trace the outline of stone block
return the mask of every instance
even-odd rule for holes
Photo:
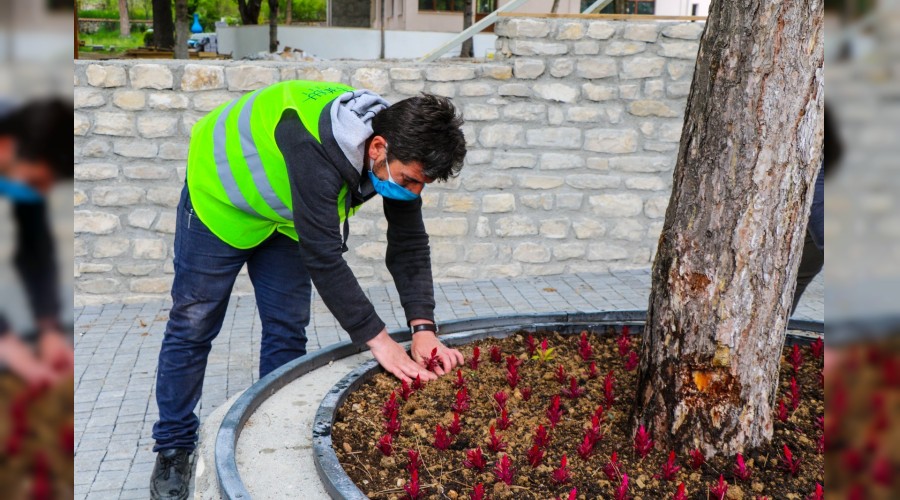
[[[664,123],[659,126],[659,140],[666,142],[680,142],[682,131],[683,122],[681,120]]]
[[[625,179],[625,186],[629,189],[639,190],[660,191],[666,190],[668,186],[664,180],[658,177],[633,177]]]
[[[535,104],[524,102],[520,102],[507,105],[503,107],[502,113],[504,120],[527,121],[541,121],[546,117],[547,111],[546,105],[542,104]]]
[[[585,166],[585,160],[581,155],[577,154],[555,153],[542,153],[540,159],[540,170],[562,170],[580,168]]]
[[[83,163],[74,165],[74,178],[78,181],[92,181],[114,179],[118,174],[118,169],[117,165],[109,163]]]
[[[161,260],[165,259],[168,253],[168,246],[164,240],[160,239],[147,239],[141,238],[133,240],[133,246],[132,257],[136,259]]]
[[[478,82],[463,83],[459,87],[459,95],[463,97],[476,97],[492,95],[494,92],[494,87],[488,83]]]
[[[467,175],[463,182],[464,186],[467,191],[475,191],[495,189],[506,189],[512,187],[513,183],[513,176],[505,174],[494,174],[482,172],[475,172],[477,173]]]
[[[439,242],[430,244],[431,256],[431,260],[433,264],[444,265],[458,262],[462,259],[460,257],[463,252],[463,246],[455,243],[443,242]]]
[[[660,48],[659,54],[665,57],[691,60],[695,60],[699,49],[699,42],[664,42],[659,44]]]
[[[90,294],[111,294],[117,292],[120,284],[118,280],[111,278],[99,278],[101,279],[82,280],[76,281],[76,287],[78,291]]]
[[[401,67],[397,68],[392,68],[389,70],[390,78],[396,81],[401,81],[420,80],[422,77],[422,73],[420,69],[414,68],[406,68]]]
[[[670,98],[674,98],[678,99],[686,97],[690,94],[691,83],[687,81],[682,82],[673,82],[668,84],[667,89],[666,95]]]
[[[615,99],[618,97],[618,87],[613,85],[598,85],[591,83],[586,83],[582,85],[583,94],[590,101],[605,101]]]
[[[669,201],[669,196],[659,196],[648,199],[644,206],[644,213],[651,218],[660,218],[664,217]]]
[[[545,64],[543,60],[539,59],[527,59],[517,58],[514,63],[514,74],[516,78],[523,79],[535,79],[544,73],[545,69]]]
[[[594,239],[602,237],[606,234],[607,228],[604,223],[595,219],[576,219],[572,224],[575,235],[577,239]]]
[[[386,253],[387,247],[386,243],[372,241],[368,241],[354,247],[354,252],[359,259],[375,261],[384,261]]]
[[[582,141],[582,133],[581,129],[570,127],[553,127],[551,128],[530,129],[526,133],[526,142],[528,146],[539,148],[572,149],[577,149],[581,147]]]
[[[81,113],[73,113],[73,120],[74,124],[73,129],[73,134],[76,136],[86,136],[90,128],[91,124],[90,120],[87,115]],[[88,147],[86,145],[85,149]]]
[[[113,148],[113,152],[117,155],[129,158],[153,158],[157,156],[159,150],[158,145],[151,141],[141,140],[119,140],[114,143]]]
[[[174,80],[172,72],[167,66],[159,64],[135,64],[129,70],[129,74],[131,81],[131,87],[135,89],[142,89],[147,88],[160,90],[173,88]]]
[[[501,85],[498,89],[498,94],[501,96],[528,97],[531,96],[531,91],[529,86],[524,84],[507,84]]]
[[[178,110],[182,110],[187,109],[189,102],[189,98],[183,94],[171,92],[155,92],[150,94],[149,99],[149,104],[152,109],[163,111]]]
[[[611,41],[606,47],[604,51],[605,55],[612,56],[624,56],[631,55],[643,52],[646,50],[646,45],[644,42],[630,41]]]
[[[75,109],[90,108],[100,107],[106,104],[106,99],[104,93],[99,90],[91,88],[75,88],[73,95],[74,96],[73,105]]]
[[[465,261],[472,263],[486,263],[496,258],[497,254],[497,245],[492,243],[474,243],[466,246],[465,257]]]
[[[656,100],[637,100],[629,104],[629,113],[635,116],[679,117],[683,114],[679,111],[674,109],[664,102]]]
[[[639,95],[640,87],[638,84],[619,84],[619,97],[623,100],[632,100],[637,99]]]
[[[626,248],[616,245],[605,243],[594,243],[588,245],[587,253],[586,257],[588,261],[598,261],[619,260],[627,258],[629,254],[628,250]]]
[[[631,219],[626,219],[617,222],[614,228],[609,233],[610,238],[618,239],[636,242],[642,240],[646,232],[646,227],[638,221]]]
[[[616,30],[616,26],[614,23],[605,21],[591,21],[588,26],[587,36],[594,39],[602,40],[606,40],[612,37]]]
[[[475,208],[476,199],[474,195],[455,193],[449,193],[444,198],[444,203],[443,208],[444,212],[457,213],[462,213],[473,212]]]
[[[575,70],[575,60],[568,58],[556,58],[550,62],[550,75],[557,78],[563,78],[569,76]]]
[[[513,251],[513,258],[517,261],[527,263],[545,263],[550,261],[551,253],[549,249],[544,246],[537,243],[527,242],[517,245]]]
[[[693,63],[682,61],[669,61],[666,66],[667,72],[672,80],[679,80],[686,76],[690,76],[694,66]]]
[[[650,99],[660,99],[665,97],[665,84],[663,80],[659,79],[652,80],[645,80],[643,87],[643,97]]]
[[[642,212],[644,204],[640,197],[634,194],[628,193],[620,193],[616,194],[603,194],[590,196],[588,199],[589,204],[596,215],[603,217],[632,217],[638,215]]]
[[[502,193],[500,194],[486,194],[482,199],[482,213],[505,213],[515,211],[515,198],[513,194],[507,193]]]
[[[154,204],[167,207],[176,207],[179,203],[182,186],[173,186],[171,187],[153,187],[147,190],[147,201]]]
[[[492,161],[493,156],[493,152],[490,150],[468,150],[465,159],[467,165],[477,165],[489,163]]]
[[[577,106],[567,109],[566,119],[571,122],[581,123],[598,122],[606,115],[605,110],[602,108],[597,106],[587,107],[579,107]]]
[[[73,206],[76,207],[80,206],[86,203],[88,200],[86,193],[83,190],[75,188],[73,192]]]
[[[666,59],[654,56],[634,56],[625,59],[622,63],[622,70],[619,76],[622,79],[632,79],[658,77],[662,75]]]
[[[549,193],[541,193],[539,194],[520,194],[519,199],[522,205],[529,208],[548,211],[553,209],[553,195]]]
[[[135,135],[135,121],[133,115],[129,113],[107,112],[98,112],[94,115],[95,123],[93,133],[97,135],[126,136],[131,136]]]
[[[498,151],[494,157],[492,164],[493,167],[499,169],[522,168],[533,168],[537,161],[535,155],[530,153],[514,153]]]
[[[625,24],[625,28],[622,37],[627,40],[631,40],[647,42],[656,42],[658,35],[658,23],[654,22],[634,22]]]
[[[413,96],[417,95],[423,91],[425,87],[425,81],[404,81],[402,82],[395,82],[393,85],[395,91],[401,94]]]
[[[546,176],[524,175],[519,177],[519,186],[524,189],[533,189],[538,190],[553,189],[561,186],[564,184],[564,180],[560,177],[556,176]]]
[[[106,273],[112,270],[113,265],[109,264],[87,263],[82,263],[77,266],[78,273],[85,274]]]
[[[468,232],[468,221],[466,218],[444,217],[439,218],[425,218],[424,223],[425,223],[426,231],[430,236],[439,237],[443,236],[448,237],[456,237],[465,236]]]
[[[171,290],[173,277],[158,277],[154,278],[137,278],[130,281],[129,286],[129,290],[134,293],[159,294],[167,293]]]
[[[698,40],[701,36],[706,23],[700,23],[692,22],[690,23],[681,23],[670,25],[664,28],[662,32],[663,37],[672,38],[690,40]]]
[[[625,157],[615,157],[609,159],[609,165],[612,169],[624,172],[640,172],[644,173],[661,172],[666,171],[671,169],[674,163],[674,158],[670,158],[666,156],[627,156]]]
[[[484,238],[488,237],[492,235],[489,219],[482,216],[478,218],[476,226],[475,235],[478,238]]]
[[[198,111],[207,112],[219,107],[219,106],[236,98],[237,94],[221,91],[214,91],[212,92],[202,92],[193,96],[193,109]]]
[[[608,153],[629,153],[637,151],[637,134],[634,130],[622,129],[593,129],[585,131],[585,140],[584,149],[595,152]]]
[[[100,186],[93,189],[91,195],[93,204],[97,206],[128,206],[136,204],[142,201],[144,193],[143,189],[131,186],[118,185],[114,186]]]
[[[268,86],[279,81],[280,76],[278,70],[275,68],[251,65],[241,65],[241,66],[226,67],[225,72],[228,90],[232,91],[243,92],[255,90]]]
[[[512,67],[507,65],[481,65],[481,71],[483,76],[497,80],[507,80],[513,77]]]
[[[556,239],[563,239],[567,237],[569,232],[570,222],[568,218],[559,218],[555,219],[549,219],[541,221],[539,231],[541,236],[545,238]]]
[[[119,264],[116,268],[119,274],[126,276],[144,276],[148,275],[158,268],[158,264]]]
[[[512,18],[505,25],[503,29],[509,38],[540,38],[547,37],[550,31],[550,23],[546,20],[541,19],[519,18]]]
[[[446,82],[466,80],[471,80],[475,78],[475,71],[473,67],[469,66],[442,65],[430,67],[425,70],[425,79],[429,81],[442,82]]]
[[[126,74],[125,69],[119,66],[95,64],[90,64],[86,70],[86,75],[88,80],[88,84],[95,87],[102,87],[106,88],[115,87],[120,87],[126,85]]]
[[[618,71],[616,61],[608,58],[591,58],[589,59],[583,59],[579,60],[576,66],[576,73],[579,77],[587,79],[599,79],[606,78],[617,75]]]
[[[179,117],[165,114],[145,114],[138,116],[137,127],[140,134],[146,138],[153,138],[170,137],[176,135],[179,121]]]
[[[577,189],[583,189],[594,190],[612,188],[618,188],[621,184],[621,178],[616,176],[589,174],[578,174],[566,176],[565,181],[568,185]]]
[[[534,91],[537,96],[543,99],[558,102],[571,103],[576,101],[579,95],[579,89],[574,86],[562,83],[538,83],[533,86]]]
[[[120,227],[119,218],[113,214],[102,212],[81,210],[74,212],[74,233],[104,234],[111,234]]]
[[[579,40],[584,38],[586,31],[584,23],[580,21],[571,21],[567,22],[558,23],[555,39],[560,40]]]
[[[553,256],[555,260],[562,261],[574,259],[578,259],[584,256],[586,252],[586,246],[584,243],[572,242],[570,243],[563,243],[558,245],[553,248]]]
[[[579,41],[573,43],[573,53],[576,55],[597,55],[600,51],[600,43],[593,41]]]
[[[480,144],[485,147],[520,147],[524,140],[524,131],[523,127],[519,125],[501,124],[492,124],[482,128],[479,137]]]
[[[582,204],[584,195],[580,193],[560,193],[556,195],[556,207],[562,210],[579,210]]]
[[[112,237],[98,237],[94,242],[92,254],[91,254],[93,258],[107,258],[118,257],[126,254],[130,248],[130,240],[126,238]]]
[[[145,164],[138,164],[123,167],[123,172],[126,178],[141,180],[164,180],[170,178],[175,169],[159,165]]]
[[[537,41],[518,39],[514,39],[509,41],[509,46],[512,53],[517,56],[554,56],[563,55],[568,52],[568,47],[565,43]]]
[[[510,237],[533,236],[538,234],[538,228],[534,221],[527,217],[519,215],[498,218],[495,224],[495,234],[500,237]]]
[[[172,160],[186,160],[188,156],[188,143],[167,142],[159,145],[159,156],[161,159]],[[184,176],[179,176],[180,180]]]
[[[156,218],[157,214],[156,210],[140,208],[132,211],[127,218],[127,222],[129,226],[144,229],[149,229],[152,225]]]
[[[187,64],[184,68],[180,86],[181,90],[189,92],[207,90],[212,90],[223,89],[225,86],[225,72],[221,66],[194,64]]]
[[[466,104],[463,110],[464,119],[468,121],[489,121],[499,119],[499,109],[495,106],[484,104]]]
[[[451,98],[455,97],[457,88],[457,84],[448,82],[442,82],[440,83],[434,83],[430,85],[429,90],[430,93],[440,96]]]

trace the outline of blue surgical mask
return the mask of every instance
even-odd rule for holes
[[[375,161],[370,158],[368,174],[376,192],[386,198],[402,201],[411,201],[419,198],[419,196],[395,182],[392,177],[390,172],[389,165],[386,160],[386,167],[388,175],[388,180],[380,180],[373,172]],[[385,148],[385,155],[387,155],[387,151]]]

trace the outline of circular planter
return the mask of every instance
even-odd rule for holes
[[[238,398],[229,410],[217,432],[215,446],[215,466],[221,494],[228,499],[249,499],[250,495],[241,479],[236,461],[237,442],[244,425],[257,408],[277,391],[298,378],[333,361],[357,354],[365,349],[344,341],[283,366],[257,382]],[[458,345],[489,337],[504,337],[517,331],[552,330],[572,334],[609,325],[630,325],[634,334],[641,332],[647,311],[614,311],[607,312],[518,315],[468,319],[442,324],[441,339],[447,345]],[[315,464],[324,488],[334,498],[366,498],[345,473],[332,448],[331,431],[336,412],[348,395],[382,368],[373,360],[361,365],[337,383],[325,396],[316,414],[313,430],[313,448]],[[788,343],[810,343],[824,331],[824,323],[807,321],[791,321],[788,328],[810,333],[789,336]],[[391,337],[398,342],[410,341],[409,330],[391,331]]]

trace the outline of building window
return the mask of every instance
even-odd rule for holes
[[[463,12],[464,10],[465,0],[419,0],[418,7],[420,11],[434,11],[457,12]]]
[[[655,0],[625,0],[625,14],[630,14],[653,15],[655,12]],[[608,5],[599,12],[606,14],[615,14],[615,9],[614,2]]]

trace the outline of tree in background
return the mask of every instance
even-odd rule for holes
[[[152,0],[152,5],[154,37],[154,45],[159,48],[169,50],[173,49],[175,45],[174,34],[174,25],[172,9],[172,0]]]
[[[278,38],[277,34],[278,16],[278,0],[268,0],[269,10],[269,52],[272,53],[277,52],[278,48]]]
[[[128,8],[127,4],[127,0],[118,0],[119,17],[120,31],[120,36],[124,38],[130,37],[131,33],[130,22]]]
[[[189,26],[190,15],[188,9],[187,0],[175,0],[175,40],[174,55],[175,59],[188,59],[188,39],[190,35]]]
[[[242,25],[258,25],[259,16],[262,6],[262,0],[238,0],[238,8],[241,18]]]
[[[473,22],[473,0],[464,0],[463,21],[463,30],[465,30],[472,26]],[[463,42],[460,53],[460,57],[473,57],[474,53],[474,46],[473,37],[470,37]]]
[[[700,45],[686,110],[670,199],[652,271],[652,287],[642,349],[636,402],[632,415],[633,425],[644,424],[664,450],[700,448],[706,455],[731,454],[771,441],[779,366],[813,192],[813,183],[823,153],[823,0],[745,0],[741,2],[713,0]]]

